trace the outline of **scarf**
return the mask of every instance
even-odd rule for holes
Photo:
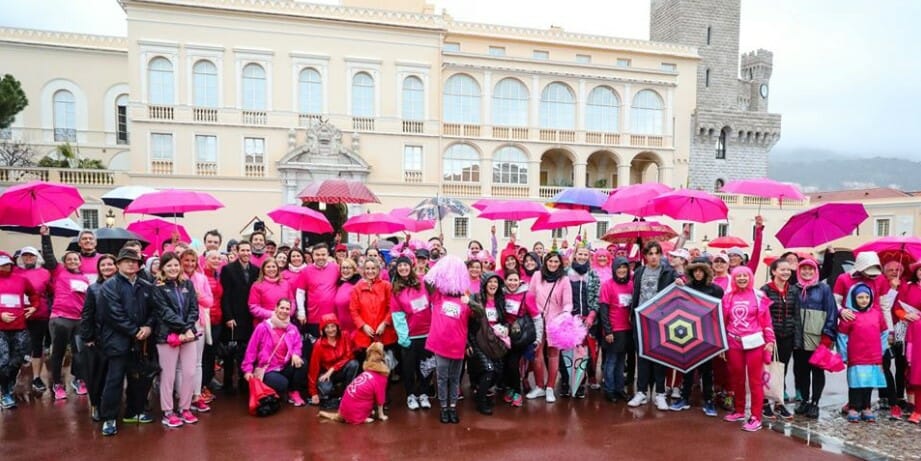
[[[583,264],[580,264],[574,261],[571,264],[571,268],[580,275],[585,275],[591,267],[590,260]]]
[[[348,283],[352,285],[356,285],[361,279],[361,275],[360,275],[356,273],[352,275],[349,279],[345,280],[344,281],[341,277],[337,282],[337,286],[340,286],[346,283]]]
[[[541,272],[542,280],[546,282],[553,283],[559,280],[564,274],[563,268],[561,264],[560,267],[554,272],[549,272],[546,268],[546,266],[541,267],[540,272]]]
[[[283,321],[277,317],[276,313],[272,312],[274,313],[268,319],[270,323],[273,328],[283,329],[287,329],[290,324],[290,316],[288,321]]]
[[[806,300],[808,296],[808,289],[813,286],[817,285],[819,281],[819,270],[816,262],[810,259],[806,259],[799,264],[797,272],[797,276],[799,283],[802,288],[802,292],[801,295],[803,300]],[[807,265],[810,266],[814,269],[814,274],[813,278],[809,280],[805,280],[802,276],[799,269],[800,268]]]
[[[303,269],[307,267],[307,264],[302,264],[299,266],[293,266],[289,264],[287,267],[287,270],[293,273],[298,273],[302,271]]]

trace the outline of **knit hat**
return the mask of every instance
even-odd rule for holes
[[[873,305],[873,293],[871,288],[867,285],[863,283],[857,283],[849,290],[847,307],[854,310],[861,311],[866,311]],[[864,293],[870,297],[870,302],[863,308],[859,307],[856,301],[857,296]]]

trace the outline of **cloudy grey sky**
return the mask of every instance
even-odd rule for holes
[[[896,155],[921,160],[921,79],[921,52],[918,48],[917,18],[921,17],[921,0],[886,0],[873,2],[864,0],[742,0],[741,52],[764,47],[774,52],[770,110],[783,114],[783,135],[775,151],[788,151],[800,148],[833,150],[837,152],[865,155]],[[649,2],[645,0],[569,0],[562,8],[557,0],[429,0],[439,8],[443,8],[456,19],[544,28],[554,24],[573,31],[642,39],[648,39]],[[115,35],[125,35],[124,14],[115,0],[0,0],[0,25]]]

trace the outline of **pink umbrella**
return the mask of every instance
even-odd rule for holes
[[[476,201],[471,205],[471,207],[480,211],[484,210],[488,207],[494,204],[506,202],[502,200],[482,198]]]
[[[320,234],[333,232],[333,228],[327,219],[323,214],[303,206],[289,204],[266,213],[272,220],[281,225],[287,226],[299,231]]]
[[[406,230],[406,223],[401,219],[386,213],[366,213],[349,218],[342,227],[348,232],[362,234],[390,234]]]
[[[725,193],[741,194],[766,198],[777,198],[782,202],[784,198],[796,200],[803,200],[805,197],[795,185],[783,183],[765,178],[757,178],[731,181],[724,185],[721,191]]]
[[[580,209],[564,209],[539,217],[531,227],[531,231],[549,230],[567,227],[578,226],[589,223],[596,222],[596,218],[587,211]]]
[[[155,252],[159,252],[162,247],[163,242],[171,241],[174,233],[178,233],[179,240],[183,242],[190,243],[192,239],[183,226],[158,218],[137,221],[128,225],[126,229],[149,241],[151,245],[146,248],[146,254],[152,254]]]
[[[510,201],[491,204],[480,213],[479,218],[491,220],[508,220],[517,221],[525,219],[539,218],[550,214],[550,211],[543,205],[537,202],[521,201]]]
[[[894,236],[892,237],[885,237],[877,239],[859,246],[852,251],[855,255],[862,252],[871,251],[879,253],[903,253],[904,256],[913,260],[921,259],[921,238],[913,236]]]
[[[668,226],[655,221],[636,221],[632,222],[622,223],[613,226],[601,239],[611,243],[634,243],[639,239],[646,241],[652,240],[663,241],[676,237],[678,235],[673,229]]]
[[[724,237],[719,237],[709,242],[708,246],[712,248],[721,248],[725,249],[732,248],[746,248],[750,245],[744,240],[738,237],[730,236],[722,236]]]
[[[687,189],[682,189],[664,194],[652,200],[652,206],[661,213],[674,219],[704,223],[719,220],[726,220],[728,216],[728,207],[719,197],[702,191]]]
[[[660,214],[648,203],[653,199],[663,194],[674,190],[670,187],[660,183],[643,183],[619,188],[609,196],[606,202],[602,205],[602,209],[610,213],[625,213],[640,217],[654,216]]]
[[[224,205],[211,195],[207,193],[187,190],[165,189],[141,195],[125,208],[125,213],[152,214],[163,216],[177,216],[182,213],[198,211],[213,211],[224,207]]]
[[[306,202],[347,203],[380,203],[380,200],[362,182],[339,179],[330,179],[308,184],[298,195],[298,198]]]
[[[418,220],[410,215],[414,209],[407,207],[399,208],[391,210],[389,214],[402,220],[403,220],[406,225],[406,231],[414,233],[432,229],[434,229],[436,222],[435,220]]]
[[[56,184],[40,181],[33,181],[10,187],[0,194],[0,225],[32,227],[40,226],[45,223],[68,217],[82,205],[84,201],[77,188],[68,185]]]
[[[805,248],[818,246],[850,234],[869,216],[863,205],[852,203],[827,203],[792,216],[782,228],[777,232],[776,237],[784,247],[790,248],[797,247]]]

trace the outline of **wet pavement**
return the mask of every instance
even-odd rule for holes
[[[705,417],[698,407],[681,413],[656,411],[652,406],[629,410],[624,403],[610,404],[601,398],[600,392],[592,391],[586,400],[561,399],[551,406],[541,401],[526,402],[523,408],[514,409],[504,405],[497,406],[495,416],[477,415],[469,398],[460,403],[460,425],[440,425],[437,409],[413,412],[395,404],[388,421],[358,426],[318,420],[316,407],[296,408],[286,404],[280,413],[266,419],[248,416],[244,397],[218,396],[212,412],[202,415],[198,424],[177,429],[166,429],[157,422],[140,426],[120,423],[118,437],[101,437],[98,424],[91,423],[85,397],[73,397],[63,402],[51,402],[48,397],[0,414],[0,444],[4,461],[60,459],[67,460],[137,458],[152,460],[169,459],[314,459],[318,460],[365,459],[449,459],[562,460],[589,457],[668,460],[691,456],[696,460],[760,459],[837,460],[854,458],[839,454],[842,444],[831,441],[824,446],[814,437],[810,443],[769,430],[749,434],[740,430],[741,424]],[[403,394],[394,388],[394,396]]]

